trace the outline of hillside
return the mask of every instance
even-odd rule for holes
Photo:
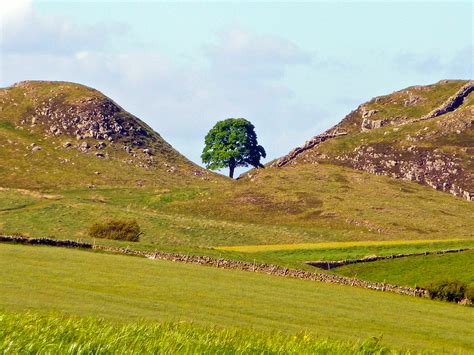
[[[145,124],[97,91],[77,84],[57,82],[24,82],[0,91],[0,233],[11,234],[17,233],[36,237],[49,236],[61,239],[71,238],[88,240],[87,230],[92,223],[112,217],[136,219],[145,232],[136,248],[170,250],[251,260],[256,256],[230,251],[224,247],[252,245],[287,244],[297,245],[303,243],[375,241],[450,241],[444,248],[472,246],[474,219],[465,217],[474,214],[474,205],[424,186],[356,170],[335,159],[317,160],[303,164],[302,158],[309,160],[314,151],[308,150],[285,167],[254,170],[244,178],[234,181],[199,168],[181,155]],[[273,253],[258,255],[259,261],[286,264],[286,256]],[[352,137],[348,135],[329,140],[318,147],[329,150],[332,146]],[[294,257],[289,264],[304,267],[305,253],[293,252]],[[400,126],[400,131],[418,124],[436,124],[437,119],[446,119],[446,114],[436,119]],[[383,128],[367,132],[353,133],[388,139],[391,135],[378,134]],[[464,84],[456,83],[445,96],[450,95]],[[103,240],[99,242],[127,246],[127,243]],[[317,260],[319,253],[306,260]],[[459,114],[463,110],[458,109],[449,115]],[[427,250],[435,247],[427,245]]]
[[[0,176],[2,187],[27,188],[51,188],[71,186],[135,186],[178,185],[190,180],[195,181],[207,179],[214,175],[192,163],[171,147],[162,137],[143,122],[123,109],[110,99],[98,91],[78,84],[62,82],[26,81],[0,90]]]
[[[337,125],[320,135],[314,137],[303,145],[273,163],[272,167],[280,168],[288,165],[315,164],[322,162],[346,166],[379,175],[385,175],[410,181],[415,181],[469,200],[474,200],[474,131],[473,127],[474,97],[474,81],[451,81],[445,80],[429,86],[415,86],[384,96],[377,97],[361,105],[347,116]]]

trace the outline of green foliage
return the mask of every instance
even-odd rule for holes
[[[363,342],[326,339],[317,338],[305,333],[293,335],[278,332],[267,334],[244,329],[206,327],[188,323],[155,323],[137,322],[121,324],[94,318],[77,318],[51,314],[47,316],[33,313],[15,314],[2,313],[0,317],[0,353],[50,353],[99,354],[103,353],[136,354],[142,353],[183,354],[201,353],[210,354],[236,354],[246,353],[265,354],[276,353],[312,354],[319,353],[344,354],[351,353],[376,354],[390,353],[387,349],[380,344],[380,338],[370,338]]]
[[[466,284],[460,281],[456,280],[440,280],[442,281],[437,281],[430,284],[427,288],[431,299],[445,300],[451,302],[458,302],[463,299],[467,286]]]
[[[225,120],[217,122],[215,126],[209,131],[205,138],[205,147],[201,157],[206,166],[211,169],[217,169],[229,167],[230,171],[230,177],[233,177],[235,167],[251,165],[255,167],[263,167],[260,161],[260,157],[266,158],[266,152],[262,146],[258,145],[257,138],[253,125],[248,121],[242,118],[230,118]]]
[[[139,238],[142,233],[139,225],[136,220],[121,220],[113,219],[102,223],[96,223],[92,225],[89,229],[88,233],[91,238],[98,238],[118,240],[127,241],[138,242]]]

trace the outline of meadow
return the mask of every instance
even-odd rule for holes
[[[474,286],[474,250],[453,254],[420,256],[391,260],[384,260],[368,263],[348,265],[338,268],[332,270],[332,272],[341,275],[372,281],[384,282],[412,287],[416,286],[425,287],[431,282],[448,279],[461,281]]]
[[[117,353],[126,354],[149,353],[189,353],[212,354],[220,353],[233,354],[269,354],[286,353],[303,354],[326,353],[337,354],[358,353],[362,354],[377,353],[389,353],[389,349],[380,344],[381,339],[374,337],[361,342],[336,340],[327,338],[319,338],[303,333],[292,335],[279,332],[265,333],[256,332],[249,329],[243,329],[199,326],[192,323],[174,323],[134,322],[124,324],[90,317],[81,318],[54,314],[43,315],[29,312],[20,314],[0,313],[0,353],[35,353],[39,354],[60,353]]]
[[[1,244],[0,249],[0,266],[2,270],[0,304],[1,312],[31,312],[45,314],[58,311],[67,316],[96,317],[125,324],[141,321],[151,322],[189,322],[204,326],[251,328],[259,332],[280,332],[293,335],[304,331],[312,337],[352,342],[382,336],[382,346],[398,349],[426,349],[470,352],[474,349],[474,334],[470,326],[474,313],[474,309],[453,304],[362,289],[252,273],[234,270],[225,270],[193,265],[68,249]]]

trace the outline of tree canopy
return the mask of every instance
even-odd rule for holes
[[[254,126],[250,122],[243,118],[231,118],[217,122],[213,128],[208,133],[205,138],[205,147],[201,156],[203,162],[209,168],[214,170],[229,167],[229,176],[233,178],[235,168],[240,166],[243,167],[250,165],[257,167],[264,167],[260,162],[261,157],[266,158],[266,153],[263,147],[258,144]]]

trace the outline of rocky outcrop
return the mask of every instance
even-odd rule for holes
[[[83,99],[78,102],[69,104],[64,104],[59,97],[55,100],[49,100],[38,105],[31,116],[27,117],[21,122],[23,125],[38,126],[43,126],[46,134],[54,136],[65,135],[73,136],[79,140],[90,138],[98,140],[115,141],[126,140],[137,146],[143,145],[143,138],[151,136],[150,132],[141,125],[136,119],[132,119],[128,114],[111,100],[104,98],[99,98],[95,97]]]
[[[364,145],[357,147],[352,153],[332,158],[336,163],[345,165],[377,175],[384,175],[409,181],[413,181],[427,185],[437,190],[447,192],[470,201],[474,201],[474,191],[471,190],[474,177],[472,173],[464,168],[461,160],[457,157],[428,148],[418,147],[410,147],[404,151],[401,151],[395,147],[381,143],[380,144]]]
[[[335,261],[312,261],[306,262],[306,264],[325,270],[329,270],[343,266],[354,264],[372,262],[383,260],[397,259],[400,258],[417,256],[436,255],[441,255],[445,254],[456,253],[472,250],[472,248],[463,248],[459,249],[454,249],[438,251],[401,254],[397,254],[385,256],[370,256],[360,259],[351,259]]]
[[[149,259],[155,259],[166,260],[183,263],[195,264],[220,268],[262,273],[275,276],[296,278],[305,280],[359,287],[374,290],[394,293],[419,297],[428,297],[427,290],[420,288],[414,288],[392,285],[384,283],[372,282],[330,274],[317,273],[300,270],[290,269],[280,266],[258,263],[222,259],[218,259],[206,256],[185,255],[174,253],[137,251],[133,249],[96,245],[65,240],[61,241],[53,239],[41,238],[32,239],[24,237],[0,236],[0,242],[7,242],[38,245],[45,245],[61,247],[70,247],[91,249],[108,252],[134,256],[145,257]]]
[[[386,120],[380,119],[382,120],[371,120],[367,118],[365,118],[362,120],[361,129],[363,132],[366,131],[383,127],[384,126],[385,126],[388,121]]]

